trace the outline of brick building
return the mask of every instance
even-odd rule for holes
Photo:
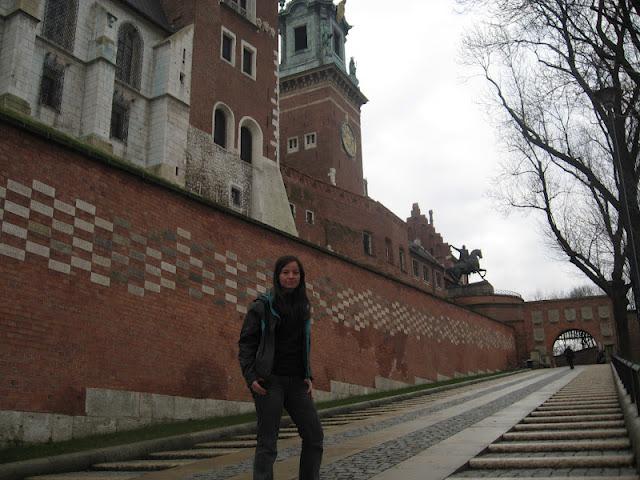
[[[139,0],[41,0],[30,2],[0,2],[0,105],[16,109],[60,130],[203,196],[258,220],[291,233],[295,231],[278,166],[277,143],[278,136],[277,5],[276,0],[199,0],[150,2]]]

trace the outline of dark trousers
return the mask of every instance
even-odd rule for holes
[[[277,456],[277,442],[283,408],[287,411],[295,424],[302,439],[302,447],[299,470],[299,480],[318,480],[323,451],[323,433],[316,409],[310,395],[306,393],[307,385],[301,378],[271,375],[264,384],[268,394],[263,396],[253,393],[257,416],[257,445],[255,454],[253,480],[273,480],[273,465]]]

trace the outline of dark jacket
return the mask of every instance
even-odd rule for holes
[[[271,292],[262,295],[251,304],[244,320],[239,341],[239,360],[243,375],[249,387],[257,378],[267,378],[272,372],[275,350],[275,331],[280,318],[273,305],[273,297]],[[308,308],[304,317],[303,356],[305,378],[312,379],[310,363],[310,336],[311,324],[310,313]]]

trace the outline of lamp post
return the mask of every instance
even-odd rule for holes
[[[630,257],[629,259],[631,280],[637,319],[640,321],[640,268],[634,239],[633,226],[630,215],[629,208],[629,203],[624,181],[624,173],[619,151],[620,146],[618,142],[615,121],[616,114],[615,110],[616,100],[617,96],[621,93],[619,89],[615,87],[606,87],[602,89],[594,91],[594,97],[602,106],[607,112],[610,118],[610,126],[613,142],[613,161],[614,169],[619,187],[619,194],[621,206],[621,210],[620,215],[623,220],[627,234],[627,238],[630,248]]]

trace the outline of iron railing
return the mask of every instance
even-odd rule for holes
[[[634,363],[613,354],[612,359],[613,364],[624,387],[632,402],[635,403],[638,415],[640,415],[640,365]]]

